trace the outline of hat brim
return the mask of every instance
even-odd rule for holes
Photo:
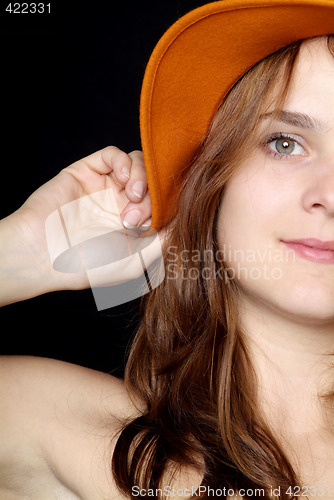
[[[211,120],[224,97],[236,82],[253,66],[268,55],[297,40],[334,33],[334,0],[221,0],[200,7],[180,18],[161,38],[153,52],[146,69],[142,87],[140,109],[140,124],[142,145],[152,206],[152,226],[158,230],[169,221],[174,214],[172,207],[179,188],[178,174],[185,169],[196,152]]]

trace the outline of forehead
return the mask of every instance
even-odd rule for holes
[[[326,38],[315,38],[317,39],[307,41],[302,45],[295,66],[285,105],[286,109],[292,108],[295,111],[296,110],[316,116],[320,114],[334,122],[333,114],[334,106],[334,58],[328,49]]]

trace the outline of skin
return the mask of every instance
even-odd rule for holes
[[[137,409],[126,393],[123,382],[109,375],[55,360],[29,357],[1,356],[0,364],[0,499],[5,500],[31,499],[38,500],[52,500],[60,498],[64,500],[96,500],[120,497],[119,492],[110,476],[110,460],[114,444],[113,436],[118,431],[122,418],[137,414]],[[122,221],[126,221],[129,213],[136,209],[140,217],[137,224],[150,224],[151,208],[142,153],[136,150],[128,155],[112,145],[83,159],[63,170],[60,174],[33,193],[20,209],[0,222],[1,251],[0,256],[0,280],[2,284],[0,295],[0,305],[12,303],[55,290],[86,288],[89,284],[85,273],[57,273],[51,265],[46,242],[44,225],[47,216],[57,208],[81,196],[107,188],[112,188]],[[129,222],[134,225],[133,217]]]
[[[284,110],[290,112],[301,112],[322,123],[324,127],[313,130],[308,127],[265,118],[256,133],[254,151],[230,181],[220,208],[218,236],[220,247],[230,249],[229,268],[236,274],[241,290],[238,301],[238,310],[259,382],[259,400],[274,429],[282,434],[282,441],[292,455],[299,454],[295,461],[304,472],[304,477],[312,483],[322,477],[321,483],[334,486],[334,437],[326,430],[334,415],[324,415],[316,392],[330,388],[333,375],[327,353],[334,353],[334,264],[307,260],[289,250],[281,241],[312,237],[328,241],[334,238],[334,61],[322,40],[318,39],[306,43],[302,48]],[[277,156],[278,140],[270,141],[270,135],[283,132],[298,142],[290,155]],[[260,250],[260,258],[250,261],[247,257]],[[314,457],[318,460],[315,473],[311,461]],[[238,265],[245,269],[238,275]]]
[[[141,401],[131,401],[122,382],[109,375],[54,360],[15,356],[2,358],[0,364],[0,495],[3,500],[30,498],[38,500],[101,500],[121,497],[110,474],[110,462],[117,432],[122,418],[137,414],[142,406]],[[269,269],[279,266],[282,272],[281,280],[240,280],[240,315],[259,380],[259,398],[264,412],[301,471],[306,485],[331,486],[334,493],[334,440],[328,429],[328,424],[315,396],[318,390],[327,386],[324,370],[328,367],[322,353],[333,350],[334,293],[333,266],[289,258],[281,263],[271,262],[264,252],[264,261],[241,264],[251,267],[267,264]],[[230,182],[221,206],[219,225],[219,245],[237,249],[283,250],[279,238],[314,237],[333,240],[334,186],[334,84],[334,63],[321,43],[312,42],[303,48],[285,109],[306,113],[325,122],[328,130],[322,134],[280,123],[264,123],[255,139],[257,146],[247,161]],[[0,231],[7,246],[0,258],[0,270],[9,265],[13,271],[2,297],[3,304],[55,289],[85,287],[85,277],[57,276],[46,262],[47,250],[43,238],[38,238],[46,216],[57,206],[90,189],[92,185],[114,185],[123,214],[134,206],[142,212],[142,221],[150,217],[149,198],[136,199],[132,189],[135,177],[146,183],[141,154],[126,155],[115,148],[109,148],[79,162],[36,192],[19,211],[0,223]],[[284,132],[302,137],[306,156],[281,161],[269,155],[268,145],[264,148],[264,139],[272,132]],[[184,488],[198,484],[200,478],[184,475],[175,486]],[[19,256],[25,258],[25,286],[18,280]],[[130,166],[130,178],[120,176],[124,163]],[[56,200],[60,184],[65,198]],[[42,291],[37,285],[39,276],[44,276]],[[35,247],[39,259],[30,256]],[[238,263],[230,261],[230,269]]]
[[[92,193],[111,188],[113,192],[123,224],[137,225],[150,224],[151,209],[142,151],[133,151],[128,155],[114,146],[109,146],[86,157],[65,168],[55,177],[35,191],[18,210],[0,222],[0,238],[2,242],[0,256],[0,279],[7,284],[0,291],[0,306],[26,299],[55,290],[72,289],[83,289],[90,286],[85,272],[73,274],[56,272],[51,265],[45,234],[45,221],[53,211],[74,200]],[[137,216],[137,223],[135,224],[134,211]],[[110,221],[114,220],[110,213]]]

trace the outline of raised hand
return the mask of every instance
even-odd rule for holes
[[[53,290],[85,288],[89,286],[86,273],[59,273],[52,267],[45,231],[45,222],[53,212],[74,201],[105,190],[111,190],[117,206],[116,213],[106,213],[106,222],[114,220],[115,215],[127,227],[145,224],[149,227],[151,212],[150,202],[142,154],[139,150],[128,155],[114,147],[108,147],[74,163],[61,171],[58,175],[36,190],[18,210],[0,223],[1,252],[0,259],[0,268],[2,284],[0,303],[4,304],[21,300]]]

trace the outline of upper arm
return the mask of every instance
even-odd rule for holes
[[[134,409],[131,404],[122,381],[110,375],[73,364],[52,359],[29,356],[0,356],[0,439],[6,441],[9,435],[14,439],[22,430],[33,439],[39,439],[43,423],[50,427],[62,420],[87,421],[102,418],[118,418],[129,415]]]
[[[86,467],[87,477],[97,449],[109,446],[113,434],[118,430],[119,418],[128,416],[136,411],[129,400],[123,382],[109,375],[68,363],[44,358],[19,356],[6,356],[0,358],[0,486],[4,484],[5,479],[13,474],[18,478],[20,469],[25,470],[26,466],[40,468],[51,465],[54,473],[70,483],[79,471],[72,470],[76,463],[83,475]],[[80,464],[76,459],[80,455]]]
[[[0,463],[6,458],[8,461],[14,453],[18,454],[24,447],[28,448],[33,446],[36,422],[31,420],[30,416],[34,414],[39,416],[38,409],[33,393],[38,389],[29,384],[29,377],[21,363],[19,357],[1,356],[0,359]],[[30,433],[25,432],[29,425]]]
[[[29,379],[29,371],[25,365],[29,365],[28,358],[0,356],[0,491],[19,491],[19,481],[24,482],[23,477],[27,476],[40,467],[40,452],[39,443],[37,438],[40,418],[41,418],[40,401],[36,402],[36,394],[37,388],[34,388]]]

